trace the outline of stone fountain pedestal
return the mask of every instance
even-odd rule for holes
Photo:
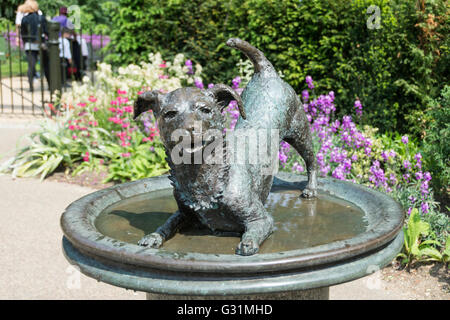
[[[62,215],[61,224],[64,232],[63,251],[69,262],[79,267],[82,273],[97,280],[128,289],[147,292],[147,298],[152,300],[171,299],[250,299],[254,300],[293,299],[328,299],[331,286],[366,276],[390,263],[401,249],[403,244],[403,212],[399,204],[386,195],[362,186],[333,179],[319,179],[319,190],[340,199],[347,201],[362,210],[367,225],[364,231],[350,238],[305,248],[260,254],[246,257],[230,254],[217,253],[177,252],[162,248],[156,249],[143,247],[106,236],[96,228],[96,218],[106,209],[120,202],[144,194],[156,197],[171,190],[170,182],[166,176],[162,176],[119,185],[92,193],[72,203]],[[306,177],[292,174],[279,174],[273,185],[300,190],[306,182]]]

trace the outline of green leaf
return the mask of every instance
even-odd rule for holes
[[[431,261],[440,261],[442,260],[442,256],[440,252],[436,249],[432,247],[427,247],[420,250],[420,256],[422,257],[421,260],[426,259],[424,260]]]

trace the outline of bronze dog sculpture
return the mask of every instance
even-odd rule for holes
[[[213,140],[203,132],[214,129],[223,132],[225,121],[221,111],[233,100],[237,100],[240,116],[234,131],[255,129],[277,130],[279,137],[294,147],[305,161],[308,174],[308,184],[302,193],[302,197],[311,198],[316,197],[317,179],[317,166],[312,146],[309,124],[299,98],[291,86],[282,80],[274,68],[261,51],[240,39],[232,38],[227,41],[228,46],[241,50],[253,63],[255,72],[242,94],[242,98],[231,87],[221,84],[209,89],[181,88],[164,95],[158,91],[149,91],[140,95],[135,104],[134,117],[138,116],[145,111],[152,110],[156,118],[171,170],[170,176],[179,210],[154,232],[143,237],[137,244],[158,248],[179,229],[190,223],[198,222],[218,234],[242,234],[241,241],[236,249],[236,253],[242,255],[252,255],[258,252],[260,244],[273,232],[273,218],[263,207],[273,183],[273,174],[261,174],[261,164],[199,163],[174,163],[173,155],[183,154],[189,157],[205,150],[212,145]],[[173,132],[180,128],[188,132],[197,143],[191,144],[186,148],[178,150],[176,142],[171,139]],[[196,127],[200,122],[201,130]]]

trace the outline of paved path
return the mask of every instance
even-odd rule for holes
[[[41,182],[37,179],[13,179],[9,176],[3,175],[0,180],[0,299],[145,299],[145,293],[136,293],[99,282],[75,272],[63,256],[61,245],[62,233],[59,223],[60,215],[70,203],[80,197],[93,191],[92,189],[73,185],[49,181]],[[352,282],[332,287],[330,291],[330,299],[401,299],[400,293],[388,293],[383,285],[378,286],[376,277],[367,277]],[[33,131],[37,127],[36,118],[30,117],[15,118],[0,116],[0,162],[12,154],[18,138]]]
[[[2,78],[0,84],[0,112],[8,114],[30,114],[41,115],[43,111],[41,107],[50,101],[50,93],[47,86],[46,80],[44,78],[44,89],[41,93],[41,79],[34,79],[34,92],[30,92],[27,76],[21,76],[23,77]]]

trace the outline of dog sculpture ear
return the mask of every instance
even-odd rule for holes
[[[135,119],[141,114],[146,111],[151,110],[155,113],[159,112],[160,108],[160,101],[161,95],[158,90],[154,90],[152,91],[147,91],[139,95],[134,105],[134,119]]]
[[[242,100],[238,93],[235,90],[228,86],[223,84],[217,84],[210,88],[206,90],[216,99],[222,110],[227,107],[231,100],[235,100],[237,101],[239,112],[243,119],[246,119],[246,116]]]

